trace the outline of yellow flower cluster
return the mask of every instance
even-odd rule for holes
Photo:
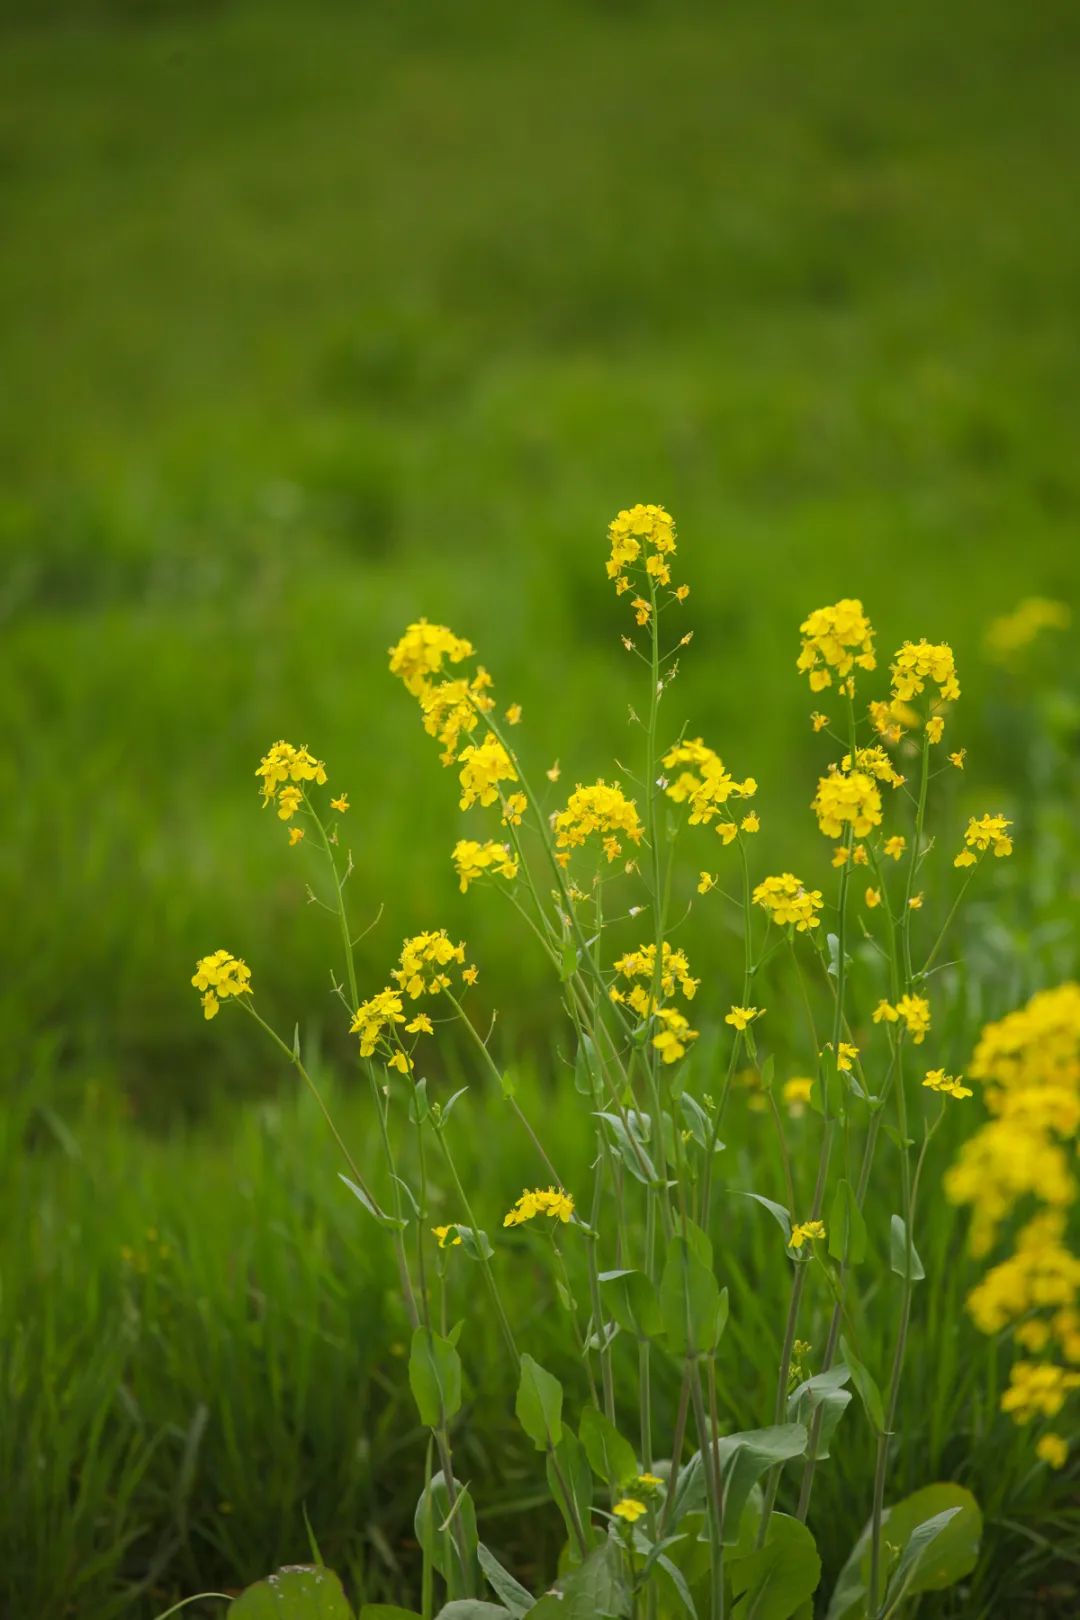
[[[459,778],[462,790],[460,808],[467,809],[477,802],[485,808],[501,798],[500,782],[518,782],[517,771],[507,751],[499,740],[490,734],[480,744],[467,746],[458,757],[461,767]],[[518,824],[527,805],[523,793],[511,793],[504,801],[504,820]]]
[[[850,825],[855,836],[861,839],[882,821],[882,807],[880,791],[873,777],[857,770],[846,774],[832,767],[828,775],[819,779],[818,789],[811,806],[817,817],[820,830],[826,837],[839,838],[843,836],[845,826]]]
[[[518,875],[518,860],[507,845],[492,841],[459,840],[454,847],[452,858],[460,883],[461,893],[466,892],[470,883],[491,872],[511,880]]]
[[[1013,1365],[1010,1375],[1010,1383],[1001,1400],[1001,1409],[1011,1414],[1016,1423],[1024,1425],[1037,1416],[1054,1417],[1060,1412],[1069,1393],[1080,1388],[1080,1372],[1073,1372],[1054,1363],[1021,1361]]]
[[[255,774],[262,779],[262,793],[263,807],[276,802],[278,818],[288,822],[299,809],[303,801],[303,789],[299,784],[310,781],[323,785],[328,781],[324,762],[315,759],[304,745],[298,748],[283,740],[274,744],[260,762]],[[303,829],[291,827],[289,841],[294,845],[304,839]]]
[[[471,643],[455,635],[447,627],[429,624],[424,618],[408,627],[399,641],[390,651],[390,671],[401,679],[409,692],[419,697],[430,684],[431,676],[441,674],[445,660],[455,664],[473,655],[474,649]]]
[[[929,1070],[922,1083],[924,1087],[959,1100],[973,1095],[973,1091],[962,1084],[963,1076],[952,1076],[945,1073],[943,1069]]]
[[[823,1240],[826,1235],[826,1229],[824,1223],[819,1220],[811,1220],[806,1222],[793,1225],[789,1245],[793,1249],[798,1250],[809,1240]]]
[[[250,970],[244,962],[222,949],[198,960],[191,984],[202,993],[201,1001],[205,1019],[209,1020],[216,1016],[221,1001],[229,998],[251,993]]]
[[[954,866],[960,868],[975,865],[980,855],[991,848],[995,857],[1007,857],[1013,853],[1013,841],[1008,832],[1013,822],[1000,815],[985,814],[980,818],[970,818],[964,836],[966,847],[954,859]]]
[[[920,718],[917,712],[907,704],[894,699],[890,701],[872,701],[869,705],[869,714],[871,722],[877,734],[890,744],[898,743],[906,730],[914,730],[920,723]]]
[[[394,1026],[404,1024],[406,1020],[400,992],[386,988],[361,1004],[355,1013],[349,1031],[360,1036],[360,1052],[362,1057],[372,1056],[382,1040],[385,1032],[391,1031]]]
[[[811,691],[821,691],[833,684],[833,672],[840,677],[840,691],[852,695],[854,690],[853,668],[857,666],[871,671],[877,666],[873,646],[874,632],[859,599],[841,599],[836,604],[813,611],[799,628],[803,639],[797,663],[798,671],[808,673]]]
[[[647,1505],[634,1497],[624,1497],[614,1504],[611,1513],[632,1525],[647,1512]]]
[[[424,994],[435,995],[450,987],[452,980],[446,969],[453,964],[465,965],[465,948],[463,942],[455,945],[448,936],[445,929],[423,933],[405,941],[399,960],[399,966],[390,973],[403,993],[415,1000]],[[463,968],[462,977],[467,984],[475,981],[476,969]]]
[[[896,654],[890,668],[893,698],[905,704],[923,692],[928,680],[937,687],[937,699],[944,702],[959,700],[960,692],[952,649],[948,644],[931,644],[923,638],[917,643],[906,641]]]
[[[985,639],[987,654],[996,661],[1007,665],[1045,629],[1065,630],[1071,623],[1071,611],[1065,603],[1041,597],[1030,597],[1021,601],[1013,612],[993,620],[987,628]]]
[[[636,844],[641,841],[643,830],[634,801],[626,798],[617,782],[610,785],[601,780],[587,786],[578,785],[570,796],[566,808],[556,813],[552,819],[561,864],[568,864],[570,849],[582,846],[593,833],[601,833],[605,855],[610,863],[622,853],[621,837]]]
[[[1080,1314],[1074,1304],[1080,1291],[1080,1260],[1065,1243],[1066,1219],[1063,1209],[1041,1210],[1018,1234],[1014,1253],[988,1271],[968,1296],[967,1307],[979,1330],[990,1336],[1018,1323],[1016,1338],[1027,1349],[1040,1354],[1054,1339],[1061,1344],[1067,1361],[1080,1364]],[[1031,1313],[1052,1311],[1047,1320]]]
[[[672,581],[669,560],[675,554],[677,546],[674,520],[663,507],[653,504],[640,504],[619,512],[607,530],[612,550],[605,569],[620,596],[631,587],[631,573],[642,565],[650,586],[668,587]],[[639,624],[647,624],[651,611],[651,602],[639,597],[634,603]],[[673,593],[682,601],[689,593],[684,585]]]
[[[701,981],[692,978],[686,954],[663,942],[659,979],[656,985],[656,944],[648,944],[624,955],[615,962],[616,973],[626,980],[643,979],[645,984],[633,984],[628,991],[614,984],[608,993],[616,1005],[628,1005],[643,1021],[651,1016],[659,1027],[651,1043],[666,1064],[673,1063],[684,1056],[690,1042],[697,1038],[698,1032],[690,1027],[688,1019],[678,1008],[664,1004],[679,991],[688,1000],[693,998]]]
[[[666,789],[668,797],[677,804],[689,803],[691,825],[710,824],[730,798],[751,798],[757,792],[757,782],[751,776],[740,782],[729,773],[718,755],[699,738],[676,744],[663,758],[664,770],[680,773]],[[726,817],[717,828],[726,843],[735,837],[737,830],[735,822]],[[757,816],[744,818],[743,826],[745,831],[757,831]]]
[[[436,684],[427,683],[418,695],[424,728],[427,734],[437,738],[442,746],[441,762],[448,767],[458,758],[458,748],[462,734],[470,734],[475,730],[481,715],[490,712],[495,700],[488,694],[493,681],[487,671],[480,665],[472,679],[459,678],[444,680]]]
[[[902,786],[907,778],[896,772],[884,748],[879,745],[874,745],[857,749],[855,756],[855,769],[887,783],[896,788]],[[852,769],[851,755],[847,754],[843,759],[841,768],[844,773],[849,773]]]
[[[883,999],[879,1001],[872,1016],[873,1023],[887,1022],[894,1023],[902,1020],[914,1044],[922,1044],[930,1027],[931,1015],[929,1001],[922,997],[905,994],[894,1005]]]
[[[820,926],[820,918],[816,915],[823,907],[822,891],[808,891],[800,880],[789,872],[765,878],[753,891],[752,901],[767,912],[771,920],[779,926],[794,925],[797,932],[805,932]]]
[[[546,1215],[565,1224],[571,1220],[574,1212],[574,1201],[572,1195],[550,1186],[546,1189],[525,1190],[504,1218],[503,1227],[513,1227],[524,1223],[539,1215]]]

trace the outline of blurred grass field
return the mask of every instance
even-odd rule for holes
[[[378,986],[405,933],[447,922],[481,964],[481,992],[566,1165],[585,1153],[576,1101],[549,1103],[556,988],[493,895],[458,896],[448,850],[474,830],[384,655],[407,621],[426,614],[474,640],[502,698],[524,703],[520,743],[536,773],[558,757],[564,786],[613,770],[642,687],[603,568],[605,523],[627,502],[660,499],[678,517],[693,634],[673,703],[738,772],[759,778],[761,870],[825,864],[808,803],[820,757],[794,670],[798,622],[820,602],[861,594],[886,653],[906,635],[952,641],[965,693],[955,739],[972,754],[966,776],[949,781],[950,817],[1001,808],[1019,823],[1015,869],[995,875],[1009,931],[976,910],[964,943],[971,979],[954,989],[966,1029],[1074,968],[1075,715],[985,661],[986,621],[1031,593],[1077,598],[1080,220],[1075,204],[1080,14],[1063,0],[960,8],[621,0],[390,5],[48,0],[0,23],[0,294],[5,386],[0,393],[0,681],[5,715],[0,1147],[0,1606],[42,1620],[145,1620],[170,1597],[306,1556],[305,1506],[327,1557],[369,1598],[399,1597],[416,1575],[408,1528],[424,1453],[400,1369],[402,1331],[382,1246],[343,1201],[322,1130],[238,1020],[205,1026],[188,981],[196,957],[223,944],[245,956],[283,1027],[298,1018],[314,1065],[342,1047],[325,917],[304,901],[314,866],[258,808],[254,765],[277,736],[308,742],[351,798],[354,914],[380,920],[361,946],[361,981]],[[1023,1443],[995,1414],[1002,1357],[958,1312],[969,1278],[958,1217],[930,1232],[906,1410],[920,1426],[913,1486],[938,1472],[976,1482],[991,1528],[965,1616],[1066,1614],[1075,1598],[1076,1486],[1025,1472]],[[510,1421],[494,1343],[471,1337],[467,1460],[489,1484],[481,1530],[523,1574],[552,1564],[556,1526],[532,1514],[535,1469]],[[768,1411],[779,1303],[764,1296],[768,1240],[741,1211],[729,1234],[734,1304],[722,1371],[732,1422]],[[866,1516],[867,1435],[820,1475],[822,1552],[833,1574]],[[486,1151],[514,1187],[529,1163],[495,1099],[468,1096],[466,1141],[494,1223],[505,1189],[484,1182]],[[538,1355],[557,1363],[563,1329],[525,1266],[518,1280]],[[694,967],[722,986],[741,947],[705,934]],[[757,1151],[751,1118],[729,1149],[740,1168]],[[350,1137],[364,1139],[364,1105],[343,1098]]]

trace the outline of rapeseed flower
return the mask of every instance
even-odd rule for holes
[[[877,666],[873,646],[874,632],[859,599],[841,599],[836,604],[816,610],[801,624],[802,645],[796,668],[808,674],[811,691],[818,692],[832,685],[834,673],[841,678],[840,691],[853,693],[853,670],[855,666],[871,671]]]
[[[873,777],[859,770],[845,774],[833,767],[827,775],[819,779],[818,789],[812,804],[821,831],[826,837],[841,838],[846,826],[850,826],[856,838],[864,837],[882,822],[882,809],[880,791]]]
[[[806,1222],[793,1225],[789,1245],[792,1249],[799,1250],[809,1240],[823,1240],[826,1235],[826,1229],[824,1223],[820,1220],[811,1220]]]
[[[564,1224],[570,1221],[574,1212],[574,1201],[572,1195],[550,1186],[546,1189],[525,1190],[504,1218],[503,1226],[507,1228],[522,1224],[539,1215],[546,1215]]]
[[[457,757],[461,768],[459,779],[462,789],[460,808],[465,811],[478,801],[483,808],[493,804],[500,798],[500,782],[518,782],[517,772],[504,746],[490,733],[479,745],[468,745]]]
[[[557,849],[563,851],[582,846],[592,834],[599,833],[605,840],[604,848],[609,862],[622,853],[621,839],[626,838],[635,844],[641,843],[643,832],[635,801],[626,798],[617,782],[609,785],[602,780],[587,786],[578,785],[571,795],[565,808],[554,815],[552,821]],[[561,861],[564,865],[569,858],[568,852]]]
[[[613,1506],[612,1513],[628,1523],[633,1524],[647,1512],[647,1505],[634,1497],[624,1497]]]
[[[459,840],[453,848],[452,859],[460,881],[460,891],[465,894],[470,883],[491,872],[511,880],[517,877],[519,868],[517,858],[507,845],[492,841]]]
[[[675,804],[688,803],[690,811],[689,824],[694,825],[711,823],[729,798],[750,798],[757,792],[757,781],[751,777],[739,782],[728,771],[720,757],[699,738],[676,744],[664,755],[662,763],[665,770],[679,773],[666,789],[667,795]],[[756,825],[744,830],[757,831]]]
[[[937,699],[942,702],[954,702],[961,696],[952,649],[948,644],[931,644],[923,638],[917,644],[907,640],[896,653],[891,668],[893,699],[906,704],[923,692],[928,681],[937,688]]]
[[[975,864],[979,855],[991,848],[995,857],[1007,857],[1013,853],[1013,842],[1008,830],[1013,825],[1011,821],[1000,815],[985,814],[980,818],[970,817],[964,836],[966,847],[954,859],[954,867],[965,867]]]
[[[945,1073],[942,1068],[928,1071],[922,1083],[923,1087],[930,1089],[944,1095],[959,1099],[972,1096],[974,1091],[962,1084],[962,1076],[953,1077]]]
[[[251,971],[244,962],[225,950],[219,950],[199,960],[191,982],[196,989],[203,992],[201,1000],[205,1019],[209,1020],[216,1016],[220,1002],[229,998],[252,993],[250,983]]]
[[[465,948],[463,942],[455,945],[448,936],[444,928],[434,932],[426,932],[408,939],[404,943],[397,968],[390,973],[402,992],[414,1000],[425,994],[433,996],[450,987],[452,980],[446,969],[454,964],[463,966],[465,961]],[[468,970],[463,970],[463,979]]]

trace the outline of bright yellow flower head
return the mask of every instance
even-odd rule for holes
[[[386,1033],[406,1021],[400,991],[387,987],[360,1005],[354,1015],[349,1031],[360,1036],[360,1053],[362,1057],[372,1057]]]
[[[429,624],[424,618],[408,627],[399,641],[390,651],[390,672],[400,678],[413,695],[419,696],[430,683],[431,677],[441,673],[445,660],[455,664],[473,655],[474,649],[471,643],[455,635],[447,627]]]
[[[255,774],[262,780],[262,798],[264,808],[273,802],[277,804],[279,817],[283,820],[290,820],[302,804],[303,790],[298,784],[313,781],[322,786],[328,781],[324,763],[314,758],[304,746],[297,748],[282,739],[274,744],[260,762]]]
[[[466,892],[470,883],[489,873],[494,873],[512,880],[518,875],[518,860],[507,845],[492,841],[459,840],[453,850],[452,857],[460,882],[461,893]]]
[[[690,825],[709,824],[729,798],[750,798],[757,792],[757,781],[751,777],[739,782],[729,773],[718,755],[699,738],[676,744],[663,758],[664,770],[679,773],[666,789],[668,797],[677,804],[688,803],[690,811],[689,819]]]
[[[191,983],[198,990],[203,992],[202,1003],[205,1019],[210,1020],[218,1013],[220,1001],[230,998],[252,993],[250,983],[250,970],[244,962],[224,950],[219,950],[198,961]]]
[[[884,748],[878,744],[856,749],[855,762],[856,770],[863,772],[896,788],[902,786],[906,779],[895,770],[889,757]],[[843,759],[841,769],[845,774],[851,771],[851,755],[847,754]]]
[[[635,1522],[647,1512],[646,1504],[634,1498],[626,1497],[618,1501],[612,1508],[612,1514],[631,1524]]]
[[[671,576],[668,559],[675,554],[677,547],[674,521],[662,506],[639,504],[618,514],[609,526],[608,534],[612,550],[605,569],[620,595],[629,588],[632,574],[643,567],[646,578],[661,586],[670,586]],[[639,624],[647,624],[652,603],[639,597],[635,603]],[[676,593],[681,601],[688,592],[681,586]]]
[[[518,775],[507,751],[495,737],[489,734],[480,744],[467,746],[457,758],[461,768],[459,776],[462,790],[460,808],[467,809],[477,802],[484,807],[494,804],[500,797],[500,782],[518,782]]]
[[[462,1244],[462,1238],[452,1225],[442,1225],[431,1228],[432,1232],[436,1237],[440,1248],[444,1249]]]
[[[789,1246],[793,1249],[798,1250],[809,1240],[823,1240],[827,1234],[824,1223],[818,1219],[793,1225]]]
[[[840,838],[846,825],[850,825],[856,837],[861,838],[870,833],[883,820],[880,790],[872,777],[858,770],[845,774],[833,768],[828,775],[819,779],[818,790],[812,804],[821,832],[827,837]]]
[[[985,814],[980,818],[970,817],[964,836],[966,847],[954,860],[954,866],[961,867],[973,865],[979,857],[975,852],[983,853],[991,848],[995,857],[1007,857],[1013,853],[1013,841],[1009,833],[1012,822],[1000,815]]]
[[[449,987],[452,981],[446,969],[454,964],[463,965],[465,960],[465,948],[463,942],[455,945],[449,938],[444,928],[435,932],[426,932],[405,941],[400,958],[400,965],[390,973],[403,993],[414,999],[426,994],[434,995]]]
[[[812,692],[821,691],[833,684],[833,673],[842,678],[841,691],[853,690],[848,680],[855,666],[869,671],[877,667],[873,646],[874,632],[858,599],[841,599],[836,604],[813,611],[800,627],[802,645],[796,668],[808,674]]]
[[[924,691],[927,681],[936,686],[938,699],[949,703],[960,698],[960,692],[952,650],[948,644],[932,644],[922,639],[917,643],[906,641],[896,654],[891,669],[893,698],[901,702],[909,702]]]
[[[550,1186],[546,1189],[525,1190],[504,1218],[503,1227],[511,1227],[525,1223],[538,1215],[546,1215],[565,1224],[571,1220],[574,1212],[574,1201],[571,1195],[562,1190]]]
[[[765,1010],[751,1007],[732,1006],[725,1018],[725,1022],[739,1031],[745,1030],[751,1022],[762,1016]]]
[[[925,998],[906,994],[900,998],[896,1004],[896,1012],[904,1021],[907,1031],[912,1037],[914,1044],[922,1044],[930,1027],[931,1015],[929,1002]]]
[[[972,1096],[974,1091],[962,1085],[962,1076],[955,1077],[948,1075],[941,1069],[928,1071],[922,1083],[924,1087],[945,1095],[960,1099]]]
[[[690,1028],[688,1019],[677,1008],[662,1006],[655,1011],[656,1022],[661,1026],[658,1034],[654,1036],[652,1044],[665,1064],[672,1064],[685,1056],[689,1043],[696,1039],[699,1032]]]
[[[616,858],[623,848],[619,839],[626,837],[636,844],[642,840],[643,832],[635,802],[626,798],[617,782],[610,785],[601,780],[589,786],[578,785],[570,796],[566,808],[555,815],[552,822],[558,850],[566,850],[584,845],[588,837],[596,832],[613,840],[605,849],[609,860]]]
[[[1063,1468],[1068,1459],[1069,1451],[1068,1443],[1058,1434],[1049,1432],[1040,1438],[1035,1447],[1037,1457],[1055,1470]]]

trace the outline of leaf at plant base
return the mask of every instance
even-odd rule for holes
[[[538,1450],[545,1450],[549,1445],[557,1445],[562,1432],[561,1416],[563,1393],[561,1384],[526,1352],[521,1358],[519,1383],[515,1408],[519,1422]]]
[[[814,1593],[820,1580],[821,1563],[813,1536],[805,1525],[786,1515],[775,1513],[771,1516],[765,1543],[747,1556],[731,1561],[728,1567],[733,1593],[738,1599],[732,1613],[733,1620],[790,1620]]]
[[[542,1597],[529,1614],[529,1620],[616,1620],[629,1612],[629,1591],[623,1566],[623,1555],[617,1541],[609,1540],[592,1552],[579,1567],[559,1577],[550,1593]]]
[[[788,1401],[788,1417],[802,1423],[814,1441],[813,1451],[806,1452],[816,1460],[826,1460],[829,1456],[829,1441],[851,1399],[851,1393],[843,1387],[849,1380],[850,1372],[847,1366],[839,1364],[806,1380],[793,1391]],[[815,1437],[813,1425],[816,1417],[817,1432]]]
[[[883,1404],[878,1385],[867,1368],[855,1355],[846,1337],[841,1336],[840,1342],[841,1354],[851,1373],[852,1382],[861,1400],[871,1425],[879,1433],[883,1433],[885,1426]]]
[[[476,1599],[460,1599],[449,1602],[438,1613],[435,1620],[510,1620],[510,1611],[503,1606]]]
[[[942,1590],[969,1575],[976,1563],[982,1530],[982,1516],[974,1496],[962,1486],[942,1481],[922,1488],[883,1512],[883,1540],[900,1549],[901,1561],[908,1542],[918,1527],[953,1507],[961,1509],[933,1538],[907,1589],[908,1598],[924,1591]],[[826,1620],[865,1620],[870,1564],[870,1524],[868,1520],[840,1575],[829,1604]]]
[[[353,1615],[337,1576],[320,1566],[287,1566],[250,1587],[229,1606],[228,1620],[353,1620]]]
[[[369,1197],[367,1193],[348,1177],[339,1172],[339,1177],[381,1227],[387,1230],[403,1230],[408,1224],[407,1219],[394,1217],[385,1212]]]
[[[534,1598],[499,1562],[484,1543],[480,1542],[476,1551],[481,1569],[496,1595],[506,1607],[515,1620],[519,1620],[533,1607]]]
[[[676,1235],[670,1240],[660,1287],[660,1309],[669,1351],[676,1356],[703,1354],[715,1349],[726,1317],[718,1285],[712,1270],[702,1260],[690,1241]]]
[[[638,1475],[637,1459],[633,1449],[604,1414],[592,1406],[584,1408],[579,1426],[579,1437],[594,1472],[609,1485],[617,1487]]]
[[[858,1204],[854,1190],[846,1179],[842,1179],[838,1185],[833,1199],[828,1226],[828,1245],[830,1256],[849,1265],[858,1265],[865,1258],[867,1237],[865,1221]]]
[[[448,1340],[421,1326],[413,1334],[408,1370],[409,1381],[422,1423],[431,1428],[436,1428],[456,1414],[461,1405],[461,1362],[456,1350]]]
[[[430,1487],[421,1492],[414,1515],[414,1527],[416,1538],[424,1552],[444,1579],[448,1579],[452,1569],[460,1570],[459,1542],[463,1537],[469,1557],[474,1556],[478,1543],[475,1508],[467,1488],[455,1480],[449,1493],[441,1470],[432,1476]],[[444,1533],[442,1527],[448,1520],[452,1507],[455,1512]],[[453,1564],[448,1568],[447,1557],[448,1543]]]
[[[890,1262],[892,1271],[903,1278],[908,1277],[908,1258],[907,1233],[903,1217],[894,1213],[891,1218],[890,1243]],[[910,1249],[910,1280],[913,1282],[925,1279],[925,1271],[913,1242]]]
[[[777,1222],[784,1234],[786,1243],[790,1244],[792,1226],[790,1213],[785,1207],[761,1195],[751,1192],[744,1192],[737,1189],[730,1189],[742,1196],[749,1197],[769,1211]]]
[[[575,1560],[579,1556],[577,1526],[583,1530],[588,1545],[594,1540],[591,1515],[592,1509],[593,1483],[592,1474],[584,1448],[569,1427],[564,1426],[559,1442],[546,1460],[546,1476],[550,1492],[562,1515]]]
[[[612,1317],[618,1325],[641,1340],[659,1337],[663,1330],[660,1307],[655,1288],[643,1272],[631,1270],[601,1272],[599,1280],[604,1289],[604,1297]]]

